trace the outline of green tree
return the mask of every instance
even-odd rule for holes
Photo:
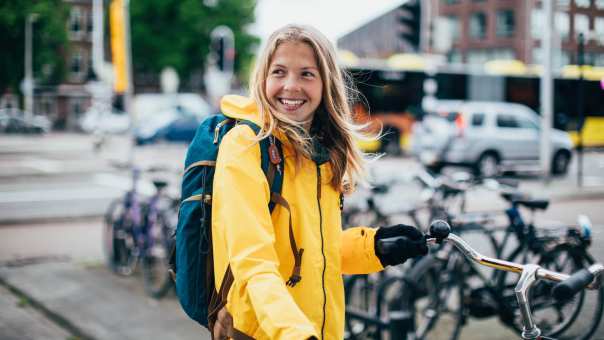
[[[34,77],[37,84],[58,84],[63,80],[65,67],[63,55],[68,43],[66,27],[67,17],[67,8],[62,0],[40,0],[34,1],[12,0],[2,0],[0,4],[0,44],[2,51],[0,55],[0,94],[10,87],[14,91],[20,91],[20,84],[24,77],[25,20],[30,13],[37,13],[38,17],[33,26],[33,51],[32,60]]]
[[[209,51],[210,33],[214,28],[220,25],[226,25],[234,31],[236,48],[235,70],[244,82],[247,75],[242,74],[247,68],[252,59],[253,53],[252,49],[259,43],[259,39],[249,34],[245,31],[246,26],[254,22],[255,0],[218,0],[215,7],[207,7],[202,0],[145,0],[145,1],[130,1],[132,58],[133,72],[137,75],[158,75],[164,67],[171,66],[175,68],[185,84],[194,74],[200,75],[205,66],[206,58]]]

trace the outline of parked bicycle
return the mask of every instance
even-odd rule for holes
[[[545,261],[539,264],[521,264],[484,256],[471,247],[458,235],[450,233],[450,227],[445,221],[436,221],[431,224],[428,244],[446,243],[438,247],[437,254],[448,245],[458,250],[453,253],[463,262],[470,261],[474,264],[490,267],[505,272],[520,274],[520,278],[514,289],[513,298],[516,302],[517,313],[514,314],[520,325],[519,329],[522,339],[550,339],[542,328],[540,320],[534,316],[540,305],[535,299],[548,300],[553,304],[563,306],[576,300],[575,294],[583,294],[585,288],[595,289],[601,296],[600,274],[604,269],[603,265],[593,263],[577,271],[575,267],[569,272],[558,271],[556,266],[552,271],[552,262]],[[363,315],[347,312],[347,316],[362,321],[367,329],[373,328],[377,330],[371,338],[378,339],[387,333],[390,340],[415,339],[423,339],[428,334],[421,334],[422,331],[438,329],[439,333],[434,338],[440,339],[449,334],[450,329],[443,330],[437,323],[442,320],[446,307],[445,301],[452,300],[458,305],[466,297],[464,285],[459,286],[458,294],[453,294],[448,283],[455,282],[460,283],[466,282],[446,273],[450,280],[443,280],[439,272],[430,271],[435,280],[430,281],[428,275],[414,281],[423,281],[422,287],[433,287],[423,292],[403,287],[403,295],[394,300],[385,299],[389,289],[394,287],[393,283],[404,282],[409,278],[414,278],[409,274],[399,280],[384,281],[379,285],[380,295],[384,299],[380,300],[377,308],[381,313],[374,315]],[[419,308],[418,297],[427,300],[426,306],[440,305],[440,310],[434,310],[428,323],[417,323],[425,310]],[[377,245],[385,252],[392,243],[396,242],[396,238],[379,241]],[[598,300],[600,309],[604,301]],[[463,315],[463,313],[452,311],[457,315]],[[586,333],[583,338],[590,337]],[[555,285],[551,282],[561,282]],[[435,315],[441,315],[438,319]]]
[[[165,295],[173,285],[168,273],[168,258],[170,234],[174,232],[178,200],[170,198],[163,192],[169,182],[155,178],[152,182],[155,188],[154,194],[148,198],[139,193],[138,186],[141,175],[141,169],[135,168],[132,171],[132,187],[124,196],[113,201],[109,206],[105,215],[104,248],[109,268],[118,275],[131,275],[140,263],[146,293],[151,297],[159,298]],[[157,168],[148,170],[148,172],[165,171]]]
[[[378,319],[387,320],[390,308],[413,296],[413,304],[416,309],[415,334],[416,339],[457,339],[470,317],[479,318],[498,317],[506,326],[519,330],[522,326],[513,290],[514,286],[513,278],[505,272],[494,272],[490,275],[486,275],[468,261],[451,246],[445,246],[437,251],[403,268],[397,268],[378,275],[360,276],[350,276],[345,279],[345,289],[347,305],[346,335],[350,339],[380,338],[385,328],[376,323],[365,321]],[[422,174],[421,182],[433,192],[427,201],[430,218],[443,218],[449,221],[456,234],[485,238],[487,242],[481,242],[481,246],[498,258],[525,263],[531,262],[560,271],[572,272],[588,266],[595,261],[589,251],[591,240],[591,227],[588,219],[580,215],[578,226],[565,226],[554,229],[537,227],[534,222],[534,212],[548,208],[549,200],[533,199],[519,192],[514,183],[504,183],[491,179],[468,179],[461,181],[433,177],[427,172]],[[589,338],[595,331],[600,323],[604,302],[604,291],[598,290],[588,299],[583,291],[572,300],[561,304],[548,298],[553,285],[540,282],[533,291],[533,300],[535,316],[542,326],[544,334],[555,336],[572,333],[571,338]],[[499,192],[510,206],[503,211],[493,211],[465,213],[465,197],[470,190],[481,187]],[[503,226],[495,225],[496,216],[507,216],[507,224]],[[527,223],[520,211],[521,207],[530,211],[531,217]],[[586,317],[579,317],[587,304],[594,311]],[[568,332],[572,325],[578,325],[579,333]]]

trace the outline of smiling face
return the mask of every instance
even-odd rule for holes
[[[285,114],[289,118],[303,124],[307,131],[311,124],[315,111],[321,102],[323,86],[322,80],[313,49],[305,42],[284,42],[278,46],[272,58],[269,68],[265,86],[265,92],[271,105],[281,113]]]

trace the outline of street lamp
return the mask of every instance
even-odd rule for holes
[[[25,98],[25,119],[31,118],[33,114],[33,91],[34,85],[33,81],[32,58],[32,28],[33,24],[38,18],[38,13],[31,13],[26,17],[25,30],[25,77],[23,87]]]

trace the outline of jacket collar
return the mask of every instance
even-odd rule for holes
[[[221,112],[226,116],[230,118],[251,121],[261,127],[263,123],[257,105],[252,98],[236,95],[226,95],[221,100],[220,104]],[[317,126],[318,121],[315,118],[315,121],[311,127],[312,143],[312,160],[319,165],[326,163],[329,159],[329,152],[323,143],[323,137],[319,134],[319,130]],[[287,137],[283,134],[275,131],[274,136],[286,145],[290,145]]]

